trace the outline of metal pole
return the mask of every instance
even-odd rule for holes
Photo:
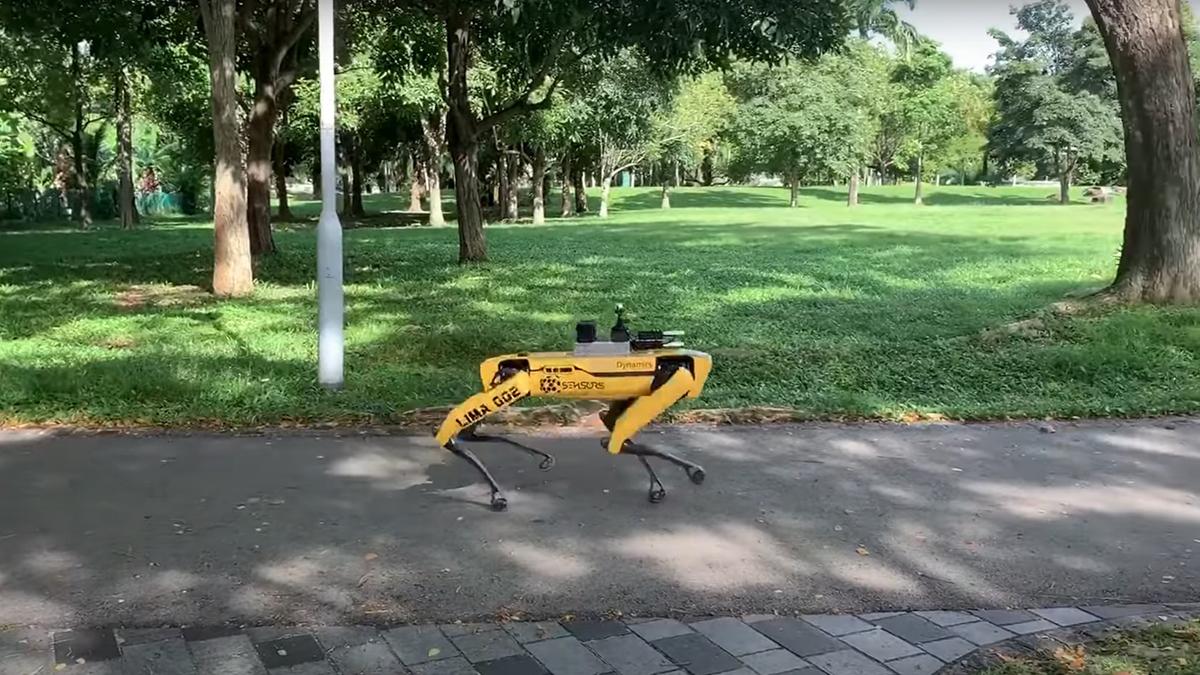
[[[322,208],[317,230],[318,298],[319,307],[318,314],[319,331],[318,342],[318,381],[327,388],[340,389],[344,382],[343,364],[344,354],[344,306],[342,232],[337,210],[335,129],[334,20],[333,0],[319,0],[320,143],[322,179]]]

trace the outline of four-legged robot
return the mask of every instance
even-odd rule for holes
[[[649,501],[659,503],[667,492],[646,458],[655,456],[683,468],[692,482],[700,485],[706,477],[702,467],[672,454],[633,442],[633,435],[682,398],[696,398],[700,393],[712,367],[709,354],[683,349],[675,333],[642,330],[632,335],[624,323],[622,306],[617,306],[617,322],[612,328],[609,341],[598,341],[595,321],[581,322],[576,327],[576,347],[570,352],[521,353],[490,358],[479,366],[484,391],[471,397],[450,412],[436,434],[437,442],[475,467],[492,488],[491,507],[502,512],[508,503],[498,483],[474,453],[461,445],[460,440],[505,442],[541,458],[540,469],[547,470],[555,464],[553,456],[503,437],[485,436],[476,433],[477,425],[488,416],[527,397],[534,396],[613,401],[600,417],[611,435],[603,442],[610,453],[636,455],[650,476]]]

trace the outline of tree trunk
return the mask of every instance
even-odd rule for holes
[[[319,155],[313,160],[310,173],[310,179],[312,187],[311,192],[313,199],[318,201],[322,199],[322,181]]]
[[[661,193],[661,200],[660,205],[662,209],[671,209],[670,194],[670,185],[669,181],[665,180],[662,182]]]
[[[246,185],[242,166],[241,137],[238,118],[236,59],[236,0],[199,0],[208,42],[215,152],[213,215],[214,219],[214,261],[213,290],[216,295],[224,297],[245,296],[253,291],[253,273],[246,215]]]
[[[608,218],[610,188],[613,175],[609,175],[602,178],[601,187],[601,194],[599,210],[599,218]]]
[[[793,173],[788,175],[788,179],[790,187],[790,195],[789,206],[795,209],[798,205],[798,179],[797,174]]]
[[[857,170],[850,175],[849,180],[848,206],[853,207],[859,205],[859,184],[860,178]]]
[[[1200,300],[1200,137],[1198,133],[1194,82],[1182,29],[1180,0],[1087,0],[1104,40],[1116,75],[1124,129],[1129,182],[1123,247],[1117,273],[1108,293],[1124,301],[1193,302]]]
[[[127,71],[123,67],[117,71],[115,78],[116,126],[118,151],[117,155],[118,189],[118,207],[122,229],[131,229],[137,224],[139,219],[135,199],[133,179],[132,116],[132,104]]]
[[[560,217],[565,218],[574,216],[574,203],[571,196],[571,163],[569,155],[564,155],[560,163],[559,173],[561,192]]]
[[[92,196],[90,183],[88,179],[86,163],[84,101],[86,85],[83,81],[81,47],[79,42],[73,42],[71,64],[72,84],[74,88],[74,123],[72,131],[73,181],[79,207],[76,214],[82,229],[90,228],[93,222],[92,211]]]
[[[351,214],[356,217],[366,217],[363,201],[364,174],[362,165],[361,148],[357,140],[352,144],[351,165]]]
[[[914,203],[917,205],[923,205],[923,182],[922,178],[923,168],[923,157],[918,154],[916,164],[916,182]]]
[[[495,171],[496,183],[498,188],[496,192],[496,203],[499,208],[499,218],[503,221],[508,221],[513,219],[509,209],[510,186],[509,182],[510,178],[509,163],[513,160],[505,150],[503,146],[497,146],[498,156]]]
[[[272,150],[274,146],[274,128],[277,112],[274,75],[260,66],[256,74],[255,99],[247,124],[246,182],[247,186],[247,219],[250,236],[251,253],[255,256],[274,253],[275,247],[271,225],[271,198]]]
[[[424,159],[425,183],[428,194],[429,204],[429,224],[439,226],[445,223],[441,197],[440,174],[442,159],[442,146],[444,142],[445,112],[437,109],[434,113],[422,117],[422,131],[424,143]]]
[[[340,180],[342,201],[341,211],[343,215],[348,216],[352,215],[352,190],[350,174],[347,170],[348,167],[342,167]]]
[[[545,223],[545,206],[544,199],[545,191],[546,157],[543,148],[537,147],[534,152],[531,170],[532,216],[532,224],[540,225]]]
[[[508,188],[506,196],[505,209],[506,215],[508,220],[515,221],[519,219],[519,185],[522,166],[521,156],[509,153],[507,163],[507,169],[508,173],[506,181]]]
[[[1071,187],[1073,167],[1070,166],[1070,162],[1068,162],[1068,167],[1063,170],[1060,176],[1060,198],[1059,200],[1061,205],[1069,205],[1071,201],[1070,191]]]
[[[463,263],[486,260],[487,256],[479,192],[478,169],[478,142],[474,117],[468,93],[467,78],[468,63],[470,56],[470,16],[460,10],[452,12],[446,21],[447,35],[448,76],[447,90],[450,108],[448,116],[447,140],[455,171],[456,210],[459,235],[459,262]]]
[[[588,212],[588,204],[582,168],[575,168],[572,174],[575,208],[576,214],[582,214]]]
[[[286,171],[286,143],[282,137],[276,137],[273,155],[273,173],[275,185],[278,219],[282,221],[289,221],[294,218],[290,210]]]
[[[417,153],[415,151],[410,154],[410,203],[407,211],[415,213],[424,211],[421,200],[422,196],[422,176],[423,170]]]
[[[715,140],[705,145],[701,167],[701,181],[704,186],[711,186],[713,181],[714,169],[714,156],[716,152]]]

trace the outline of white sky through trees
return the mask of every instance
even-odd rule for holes
[[[1015,18],[1010,14],[1010,6],[1026,4],[1022,2],[1006,2],[1002,0],[917,0],[917,8],[912,11],[901,7],[901,14],[923,34],[941,43],[945,51],[953,57],[956,66],[982,72],[990,62],[990,58],[998,49],[998,45],[986,32],[991,28],[998,28],[1016,36]],[[1067,0],[1079,21],[1090,14],[1084,0]],[[1200,0],[1190,0],[1194,8],[1200,9]]]

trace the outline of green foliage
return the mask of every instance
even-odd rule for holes
[[[1063,649],[1054,654],[1032,657],[1015,657],[1002,665],[984,670],[981,675],[1193,675],[1200,670],[1200,622],[1194,621],[1174,626],[1155,626],[1109,636],[1097,644]]]
[[[1111,76],[1100,67],[1096,27],[1087,24],[1078,31],[1072,30],[1073,18],[1068,7],[1059,0],[1040,0],[1016,11],[1019,27],[1030,33],[1026,41],[1017,41],[997,33],[1003,47],[993,71],[995,82],[996,119],[989,132],[989,148],[1002,165],[1011,168],[1022,161],[1036,164],[1040,175],[1072,177],[1079,162],[1094,168],[1119,164],[1122,157],[1122,129]]]
[[[679,90],[668,109],[660,111],[653,120],[652,150],[648,159],[668,164],[678,163],[685,172],[696,172],[706,156],[714,151],[719,138],[728,130],[735,116],[737,103],[727,89],[720,73],[711,72],[686,78],[679,84]]]

